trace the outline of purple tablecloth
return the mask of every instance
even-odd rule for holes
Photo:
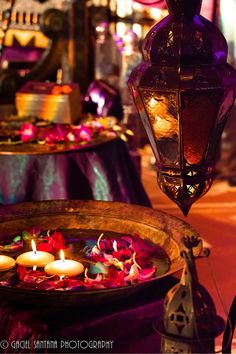
[[[0,301],[0,352],[7,353],[44,353],[48,352],[57,353],[83,353],[92,352],[96,353],[100,352],[109,353],[158,353],[160,350],[160,337],[153,328],[153,321],[158,317],[162,315],[163,307],[163,297],[167,290],[176,283],[176,279],[171,277],[161,280],[146,292],[138,293],[122,303],[110,304],[105,303],[99,308],[88,307],[83,309],[72,309],[72,308],[56,310],[45,308],[33,308],[15,304],[11,304],[5,301]],[[101,347],[96,349],[96,345]]]
[[[150,202],[144,190],[136,169],[124,143],[119,138],[115,140],[86,149],[71,152],[47,154],[43,155],[32,155],[28,154],[22,155],[0,155],[0,203],[5,204],[16,203],[26,201],[32,201],[56,199],[90,199],[110,201],[117,201],[150,206]]]

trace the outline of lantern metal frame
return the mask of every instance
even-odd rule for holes
[[[169,15],[151,29],[143,43],[143,62],[132,72],[128,83],[138,111],[147,133],[157,162],[158,182],[163,192],[179,206],[185,215],[187,215],[191,205],[208,191],[214,179],[216,158],[221,135],[235,98],[236,77],[234,69],[226,63],[227,55],[227,42],[221,33],[212,23],[200,16],[201,0],[194,0],[190,2],[186,0],[166,0],[169,11]]]

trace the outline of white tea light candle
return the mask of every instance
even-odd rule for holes
[[[43,267],[54,260],[55,258],[52,254],[47,252],[41,251],[37,251],[35,242],[33,239],[31,243],[32,245],[32,251],[26,252],[17,257],[16,262],[18,264],[22,266],[28,267],[32,267],[36,266],[39,267]]]
[[[60,253],[60,258],[62,259],[54,261],[46,265],[44,269],[47,274],[52,275],[57,275],[61,277],[66,276],[70,276],[72,277],[82,273],[84,271],[84,267],[82,263],[72,260],[65,259],[63,250],[61,250]]]
[[[6,271],[14,267],[16,262],[15,261],[14,259],[8,256],[2,255],[0,255],[0,271]]]

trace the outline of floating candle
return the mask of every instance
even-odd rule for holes
[[[2,255],[0,255],[0,271],[6,271],[14,267],[16,262],[15,261],[14,259],[8,256]]]
[[[72,260],[65,259],[63,250],[60,250],[60,258],[62,259],[54,261],[46,265],[44,269],[47,274],[52,275],[57,275],[61,277],[66,276],[72,276],[72,277],[82,273],[84,271],[84,267],[83,264],[76,261]]]
[[[31,251],[24,253],[17,257],[16,262],[18,264],[22,266],[31,267],[43,267],[54,260],[55,258],[52,254],[47,252],[41,251],[37,251],[36,247],[35,242],[33,239],[31,243],[32,245],[32,251]]]

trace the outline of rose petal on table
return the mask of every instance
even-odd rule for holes
[[[53,249],[52,245],[47,242],[40,242],[42,243],[38,243],[37,246],[37,250],[40,251],[51,252]]]
[[[130,271],[128,275],[126,276],[125,276],[124,280],[128,282],[130,282],[128,281],[132,282],[138,279],[139,271],[139,270],[136,264],[133,264],[130,269]]]
[[[84,280],[84,284],[86,285],[90,284],[89,285],[93,284],[91,285],[99,284],[102,280],[102,276],[101,274],[97,274],[95,278],[94,279],[87,276],[86,276]]]
[[[21,241],[14,242],[10,244],[6,245],[0,246],[0,251],[9,252],[14,252],[22,250],[22,249],[24,245],[24,241],[23,240],[19,240]]]
[[[28,272],[27,271],[26,267],[18,265],[17,270],[17,272],[19,276],[20,280],[24,280],[25,277]]]
[[[111,288],[112,287],[124,286],[125,284],[125,275],[124,271],[117,271],[115,268],[111,267],[110,266],[108,276]]]
[[[96,255],[100,255],[101,253],[101,251],[98,247],[96,243],[95,247],[94,245],[91,251],[91,256]]]
[[[54,231],[52,235],[50,237],[48,242],[51,247],[55,250],[65,249],[66,247],[65,243],[66,243],[65,239],[63,237],[62,233],[58,231]]]
[[[112,254],[113,257],[119,260],[124,261],[129,259],[132,258],[132,254],[131,250],[127,249],[121,249],[120,251],[114,252]]]
[[[139,272],[138,279],[141,280],[146,280],[152,278],[156,271],[156,267],[154,265],[153,267],[144,269],[141,269]]]
[[[27,142],[31,140],[34,140],[39,130],[38,129],[36,126],[28,122],[24,122],[21,127],[19,132],[20,134],[21,139],[23,142]]]
[[[91,141],[93,138],[93,129],[91,127],[87,127],[84,125],[80,125],[75,129],[75,133],[77,136],[79,141],[86,142]]]

